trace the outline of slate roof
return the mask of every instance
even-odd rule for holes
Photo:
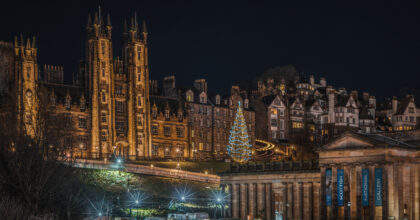
[[[57,103],[65,103],[65,99],[68,93],[70,95],[71,99],[71,103],[75,103],[80,104],[80,99],[83,93],[83,88],[79,86],[75,85],[62,84],[50,83],[43,83],[43,86],[45,86],[51,95],[51,92],[54,91],[54,93],[57,98]],[[85,93],[84,96],[87,103],[88,100]]]
[[[184,107],[184,103],[183,101],[179,99],[166,97],[160,96],[150,96],[150,100],[151,108],[156,104],[156,105],[158,112],[164,112],[166,108],[166,106],[168,106],[170,110],[170,114],[177,114],[179,108],[181,107],[182,110],[185,115]]]

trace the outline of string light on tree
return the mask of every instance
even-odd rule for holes
[[[250,139],[248,135],[248,131],[243,113],[240,102],[238,102],[238,107],[233,125],[230,131],[229,143],[227,147],[227,151],[230,156],[233,160],[237,162],[242,163],[246,162],[251,159],[252,151],[252,146],[250,142]]]

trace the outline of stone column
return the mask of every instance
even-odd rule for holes
[[[232,212],[232,218],[239,218],[239,200],[238,189],[238,185],[236,184],[232,184],[232,206],[231,210],[232,208],[231,214]]]
[[[257,186],[257,217],[262,217],[264,216],[265,204],[265,191],[264,184],[262,183],[258,183]],[[261,214],[261,216],[258,215]]]
[[[280,183],[279,186],[279,203],[277,209],[278,207],[278,211],[280,215],[281,217],[282,215],[282,219],[285,219],[286,213],[286,185],[284,183]]]
[[[292,219],[302,219],[302,183],[298,182],[297,182],[293,184],[294,186],[294,195],[293,210],[294,218]]]
[[[293,199],[294,201],[293,195],[293,191],[294,191],[293,187],[293,183],[287,183],[287,201],[286,205],[287,213],[286,212],[287,219],[293,219]]]
[[[272,199],[271,198],[272,193],[271,190],[271,183],[266,183],[265,186],[266,186],[265,188],[266,192],[265,193],[266,197],[265,198],[266,203],[265,201],[266,209],[266,218],[267,220],[272,219],[272,215],[271,210],[272,210],[271,203]]]
[[[321,166],[320,169],[320,183],[319,188],[320,186],[319,197],[320,211],[319,218],[322,219],[327,219],[327,208],[325,199],[326,195],[325,192],[326,188],[325,181],[326,181],[325,176],[325,172],[326,168],[325,166]]]
[[[312,215],[313,205],[312,207],[313,201],[313,184],[311,183],[303,183],[303,218],[301,219],[309,219],[307,220],[313,219]]]
[[[351,219],[357,219],[357,204],[358,206],[357,199],[357,191],[358,185],[361,185],[361,183],[358,183],[357,178],[356,168],[353,166],[352,166],[348,168],[349,175],[349,181],[348,179],[349,184],[348,184],[350,189],[349,190],[349,200],[351,204],[350,209],[350,213]]]
[[[256,216],[256,201],[255,188],[255,184],[251,183],[249,184],[248,185],[248,208],[249,208],[248,212],[251,217],[251,219],[254,219]]]
[[[321,216],[321,210],[320,205],[321,207],[321,200],[320,196],[321,194],[320,189],[321,191],[320,186],[322,184],[318,183],[313,183],[313,219],[316,220],[322,219]]]
[[[414,208],[413,206],[414,214],[414,218],[412,219],[419,220],[420,218],[420,186],[419,169],[419,165],[415,164],[413,170],[414,168],[414,175],[413,179],[414,183],[414,193],[413,197],[414,201]]]
[[[247,219],[247,185],[245,184],[240,184],[240,219],[244,220]]]

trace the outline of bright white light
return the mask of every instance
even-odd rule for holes
[[[221,200],[221,198],[217,198],[217,202],[220,202]]]
[[[121,159],[118,159],[117,162],[120,163],[121,163]]]
[[[102,216],[102,213],[100,212],[99,211],[98,216]]]
[[[137,204],[140,202],[137,200],[134,202]]]
[[[183,200],[184,202],[185,198],[184,195],[183,197],[182,195],[181,200]]]

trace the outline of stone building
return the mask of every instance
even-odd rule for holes
[[[379,105],[377,113],[379,125],[381,130],[388,131],[406,131],[416,129],[418,126],[418,122],[420,115],[420,110],[417,108],[412,95],[407,95],[406,97],[400,100],[395,97],[392,98],[392,100],[387,100]]]
[[[251,218],[272,219],[399,219],[420,219],[420,172],[419,168],[420,148],[391,138],[375,134],[363,134],[347,131],[319,149],[319,163],[311,162],[279,162],[238,166],[232,167],[231,172],[221,174],[221,185],[228,190],[230,197],[228,201],[230,208],[227,214],[234,218],[247,219]]]
[[[68,147],[73,155],[94,158],[108,158],[115,154],[130,160],[149,159],[195,159],[199,160],[227,158],[226,149],[228,142],[229,132],[233,122],[238,102],[242,103],[245,118],[248,124],[252,145],[255,140],[255,114],[251,108],[247,95],[237,87],[233,87],[231,95],[224,97],[217,95],[211,98],[207,92],[207,83],[205,79],[195,80],[193,87],[184,90],[175,87],[175,76],[165,77],[161,94],[156,81],[149,79],[148,55],[148,34],[144,21],[140,29],[135,14],[128,25],[124,22],[122,37],[121,57],[115,56],[114,52],[111,20],[109,15],[104,17],[99,10],[92,18],[89,14],[87,24],[86,57],[78,63],[80,72],[72,75],[71,83],[66,81],[63,67],[54,65],[40,65],[37,60],[37,50],[35,39],[24,41],[22,36],[20,40],[16,38],[14,43],[0,42],[0,75],[2,80],[0,84],[3,93],[15,94],[19,121],[24,125],[22,129],[29,135],[33,136],[37,135],[37,114],[39,108],[49,108],[53,113],[53,117],[63,118],[64,122],[59,129],[62,133],[60,144]],[[40,98],[40,89],[46,89],[49,101],[43,106],[38,106]]]

